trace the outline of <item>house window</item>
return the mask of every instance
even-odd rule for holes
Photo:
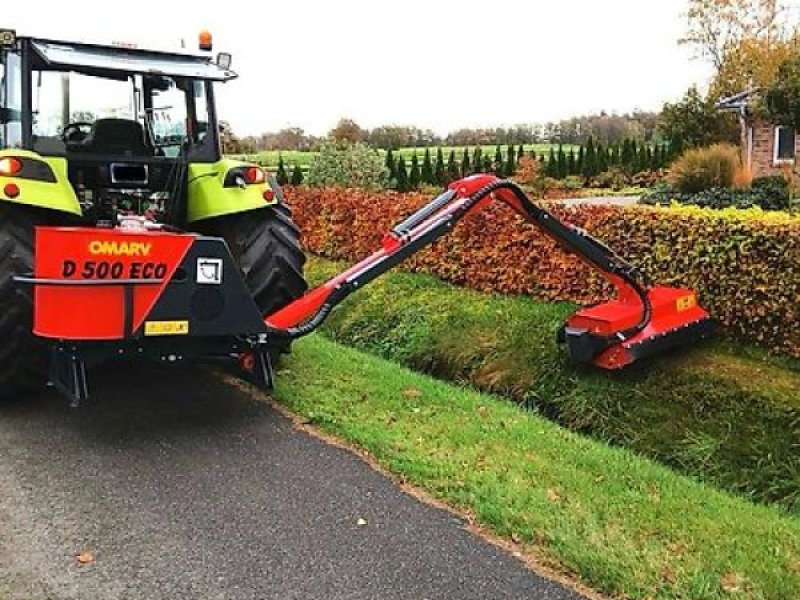
[[[795,158],[795,128],[787,126],[775,126],[774,154],[774,163],[789,162],[793,162]]]

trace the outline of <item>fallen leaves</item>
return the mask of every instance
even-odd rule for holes
[[[92,551],[85,550],[75,555],[75,558],[78,563],[82,565],[90,564],[95,561],[95,557]]]

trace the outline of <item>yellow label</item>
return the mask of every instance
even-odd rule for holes
[[[696,306],[696,299],[695,295],[687,295],[677,299],[677,311],[685,311]]]
[[[147,336],[172,335],[189,335],[189,321],[149,321],[145,323],[144,335]]]

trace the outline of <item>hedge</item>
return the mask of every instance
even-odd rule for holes
[[[638,267],[653,283],[686,286],[696,289],[705,308],[736,337],[800,358],[800,219],[784,213],[768,213],[758,210],[714,210],[695,207],[631,207],[584,205],[568,207],[554,204],[549,207],[558,216],[593,233]],[[405,269],[430,273],[449,282],[483,291],[530,295],[534,298],[592,304],[607,298],[612,290],[600,276],[503,206],[494,205],[464,220],[452,233],[406,262]],[[358,260],[376,249],[390,226],[430,199],[422,194],[297,187],[286,190],[308,251],[333,259]]]

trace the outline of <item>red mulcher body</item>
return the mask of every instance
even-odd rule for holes
[[[557,334],[573,360],[607,369],[619,369],[639,359],[706,334],[712,322],[691,290],[663,287],[645,288],[638,271],[584,231],[565,223],[531,202],[516,184],[488,175],[476,175],[453,183],[444,193],[391,229],[379,250],[333,279],[263,319],[223,239],[165,231],[152,224],[122,228],[37,227],[34,273],[16,276],[17,283],[34,286],[34,333],[53,344],[51,381],[75,403],[87,397],[86,366],[121,357],[142,356],[170,364],[187,360],[237,360],[245,375],[267,388],[273,383],[269,349],[314,331],[338,303],[418,250],[448,233],[465,215],[499,199],[594,268],[602,272],[618,291],[614,300],[576,312]]]

